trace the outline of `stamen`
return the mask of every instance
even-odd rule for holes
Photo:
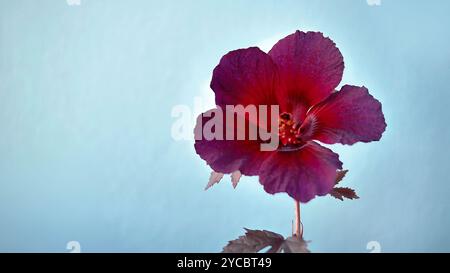
[[[292,118],[292,114],[284,112],[280,115],[279,124],[279,135],[281,143],[284,146],[297,146],[302,143],[301,142],[298,138],[298,133],[297,133],[299,126]]]

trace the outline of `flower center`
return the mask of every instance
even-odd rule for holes
[[[279,122],[279,138],[282,145],[279,149],[284,151],[286,150],[297,149],[302,146],[303,142],[299,138],[299,134],[298,130],[301,125],[297,123],[292,119],[292,114],[284,112],[280,115]]]

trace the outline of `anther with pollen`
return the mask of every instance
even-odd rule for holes
[[[301,143],[301,142],[298,138],[298,132],[299,124],[298,124],[292,119],[292,115],[289,113],[284,113],[280,114],[279,123],[279,137],[281,142],[283,146],[292,145],[296,145]]]

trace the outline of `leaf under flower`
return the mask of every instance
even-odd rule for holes
[[[245,228],[246,232],[245,235],[238,237],[238,239],[232,240],[223,248],[223,253],[257,253],[268,247],[270,248],[265,253],[278,253],[282,252],[287,253],[309,253],[309,250],[307,248],[307,242],[300,238],[293,236],[285,239],[282,235],[270,231],[264,230],[252,230]]]
[[[353,189],[346,187],[334,187],[329,194],[330,195],[342,201],[345,199],[343,198],[352,199],[358,199],[359,197]],[[348,172],[348,170],[339,170],[341,171],[337,171],[337,174],[335,183],[336,185],[340,183]]]
[[[224,175],[223,173],[219,173],[214,171],[212,171],[210,175],[210,177],[208,182],[205,188],[206,191],[208,189],[215,184],[220,182]]]
[[[310,252],[307,248],[307,242],[304,240],[295,236],[291,236],[286,239],[281,247],[282,251],[286,253],[310,253]]]
[[[233,187],[233,188],[237,188],[236,187],[242,175],[240,171],[238,170],[236,171],[234,171],[231,175],[231,180]]]
[[[352,199],[359,199],[359,197],[353,189],[345,187],[346,188],[336,187],[332,189],[332,190],[329,194],[334,197],[341,200],[342,201],[345,199],[343,198]]]
[[[342,181],[346,174],[347,174],[348,170],[339,170],[338,172],[337,170],[337,175],[336,179],[335,184],[337,184]]]
[[[209,180],[204,190],[207,190],[215,184],[219,183],[225,174],[213,171],[212,171],[210,175]],[[232,172],[231,175],[230,175],[233,188],[236,188],[239,182],[242,175],[242,173],[239,170]]]

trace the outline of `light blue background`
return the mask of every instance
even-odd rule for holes
[[[242,228],[267,229],[289,236],[293,214],[293,201],[283,194],[272,196],[265,193],[256,178],[244,177],[234,191],[228,177],[205,193],[203,189],[211,171],[196,154],[190,141],[174,141],[171,135],[172,107],[178,104],[193,106],[195,96],[205,96],[205,88],[220,57],[230,50],[255,45],[267,45],[298,29],[321,31],[334,40],[344,55],[346,67],[343,83],[367,86],[372,94],[382,102],[388,128],[380,142],[350,146],[332,146],[350,171],[343,184],[355,188],[360,196],[360,200],[343,202],[329,197],[318,198],[301,207],[306,239],[311,240],[310,249],[316,252],[366,252],[367,241],[379,241],[383,252],[416,251],[437,252],[450,251],[449,120],[450,35],[449,1],[420,1],[382,0],[381,6],[369,6],[365,0],[313,1],[143,1],[81,0],[81,6],[68,6],[65,0],[0,0],[0,251],[66,252],[66,242],[74,240],[79,241],[83,252],[107,251],[194,252],[219,252],[226,242],[244,233]]]

